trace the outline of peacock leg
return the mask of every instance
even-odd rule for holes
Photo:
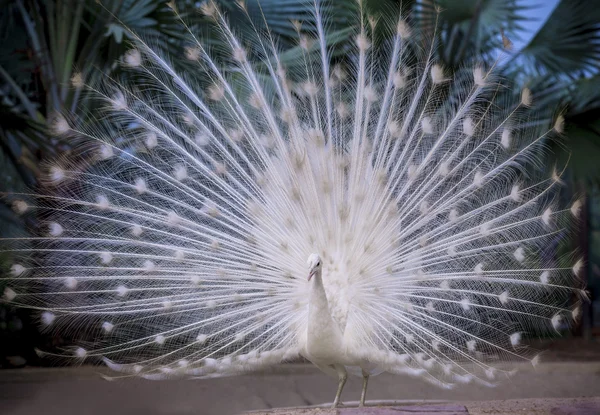
[[[363,407],[365,405],[366,393],[369,377],[369,373],[364,370],[362,370],[363,380],[363,384],[359,406],[359,407]]]
[[[340,399],[342,391],[347,379],[347,372],[344,366],[339,365],[335,365],[334,367],[338,373],[339,381],[337,392],[334,401],[332,405],[332,408],[336,408],[340,403]]]

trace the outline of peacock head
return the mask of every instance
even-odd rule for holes
[[[313,276],[317,273],[321,271],[322,267],[322,262],[321,257],[317,254],[314,253],[309,255],[307,262],[308,268],[309,266],[309,271],[308,280],[310,281]]]

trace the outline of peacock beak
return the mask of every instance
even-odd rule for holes
[[[316,270],[312,269],[314,270],[311,270],[308,276],[308,281],[310,281],[313,276],[316,272]]]

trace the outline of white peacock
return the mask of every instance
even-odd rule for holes
[[[81,344],[66,352],[80,358],[101,358],[114,370],[153,379],[176,376],[207,377],[240,373],[303,357],[340,380],[333,406],[337,406],[348,372],[364,376],[361,404],[364,404],[368,377],[382,371],[417,376],[442,387],[471,382],[491,385],[512,372],[512,362],[526,360],[537,363],[536,352],[520,343],[524,337],[553,332],[578,316],[571,294],[580,292],[581,261],[562,262],[543,251],[563,237],[570,216],[577,216],[581,201],[561,211],[556,196],[561,172],[532,173],[543,156],[545,141],[563,132],[563,118],[558,116],[553,127],[535,134],[525,126],[532,102],[531,91],[523,89],[518,103],[497,99],[500,82],[484,64],[452,75],[435,61],[433,45],[414,56],[413,31],[401,15],[390,24],[365,17],[357,27],[347,65],[330,66],[330,52],[320,8],[314,7],[316,27],[298,32],[302,64],[288,73],[273,39],[268,33],[243,40],[233,33],[219,8],[208,1],[201,8],[230,46],[217,59],[191,30],[182,56],[166,58],[133,33],[137,45],[124,56],[123,65],[138,75],[134,83],[125,85],[106,77],[101,85],[89,85],[78,75],[73,85],[91,92],[106,103],[90,124],[58,116],[53,125],[55,133],[84,139],[79,156],[55,161],[48,169],[48,190],[42,197],[16,199],[13,206],[21,215],[36,211],[43,222],[41,235],[20,241],[3,300],[40,309],[42,325],[72,331]],[[376,24],[396,28],[388,45],[373,47],[371,35]],[[186,59],[187,71],[172,63]]]

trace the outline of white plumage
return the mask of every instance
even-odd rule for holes
[[[565,235],[565,225],[578,213],[581,202],[562,210],[555,200],[561,172],[540,169],[545,141],[562,132],[564,119],[558,117],[556,127],[541,131],[530,127],[531,91],[524,89],[514,104],[499,96],[499,81],[483,64],[452,74],[433,59],[433,45],[418,51],[412,30],[402,16],[390,23],[364,17],[356,32],[346,65],[331,66],[323,17],[315,6],[316,27],[299,32],[300,64],[288,68],[269,35],[240,39],[232,32],[220,10],[210,2],[201,6],[230,49],[214,56],[192,31],[180,56],[164,57],[132,33],[137,45],[123,57],[123,66],[139,75],[130,86],[109,78],[97,87],[76,76],[73,87],[85,88],[105,102],[91,122],[56,117],[53,131],[84,142],[76,156],[58,160],[48,167],[47,192],[36,201],[17,199],[13,205],[18,214],[41,213],[41,235],[21,240],[3,300],[40,309],[42,325],[75,331],[76,346],[66,353],[78,358],[101,358],[114,370],[153,379],[175,376],[204,377],[239,373],[303,356],[325,371],[340,377],[336,406],[348,372],[364,375],[363,402],[368,376],[383,371],[418,376],[444,387],[472,381],[490,385],[511,372],[511,361],[536,360],[535,352],[520,343],[523,338],[548,334],[577,317],[572,298],[582,287],[577,275],[582,263],[554,257],[555,247]],[[370,36],[377,24],[396,28],[389,42],[376,47]]]

